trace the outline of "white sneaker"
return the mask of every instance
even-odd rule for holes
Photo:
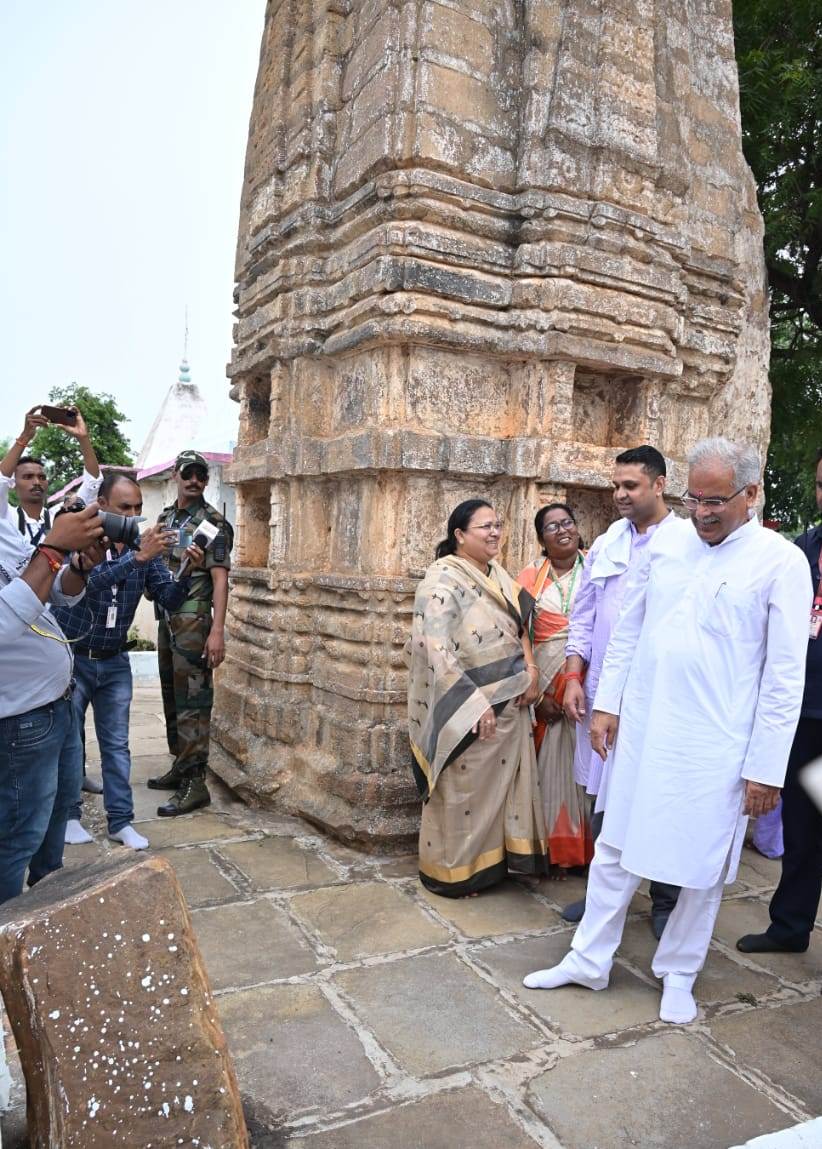
[[[110,840],[119,842],[124,845],[134,850],[142,850],[148,848],[150,844],[146,838],[137,832],[130,823],[114,833],[108,835]]]
[[[94,841],[93,837],[86,831],[79,820],[71,819],[67,821],[65,833],[65,843],[73,845],[78,844],[86,844]]]

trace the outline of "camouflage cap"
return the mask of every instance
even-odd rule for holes
[[[195,465],[200,466],[208,472],[209,466],[205,458],[199,453],[193,450],[186,450],[177,455],[173,469],[178,472],[188,466]]]

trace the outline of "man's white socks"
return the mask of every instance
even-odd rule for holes
[[[693,978],[670,974],[663,978],[663,991],[659,1014],[660,1020],[674,1024],[687,1024],[694,1021],[697,1016],[697,1005],[692,993]]]
[[[607,988],[608,980],[593,982],[586,979],[581,975],[573,972],[563,962],[554,967],[537,971],[526,976],[523,980],[523,985],[530,989],[552,989],[572,984],[579,985],[594,990],[601,990]]]
[[[67,821],[64,840],[66,844],[86,844],[95,841],[92,837],[85,829],[79,820],[71,819]]]
[[[116,832],[108,835],[110,839],[118,842],[134,850],[142,850],[149,847],[149,841],[143,836],[136,831],[132,825],[128,824]]]

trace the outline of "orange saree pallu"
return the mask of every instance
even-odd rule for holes
[[[540,723],[537,733],[538,757],[537,769],[539,778],[549,858],[552,865],[567,868],[586,865],[594,854],[584,788],[574,783],[573,768],[576,733],[575,726],[564,715],[550,724]],[[559,578],[552,578],[549,560],[538,561],[521,572],[517,581],[535,598],[532,628],[534,656],[540,669],[540,689],[560,703],[564,684],[561,673],[564,665],[569,613],[572,605],[582,558],[574,568]]]

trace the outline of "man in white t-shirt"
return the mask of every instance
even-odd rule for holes
[[[38,429],[49,425],[49,420],[41,414],[39,404],[27,413],[23,430],[0,463],[0,514],[14,524],[26,540],[36,546],[50,529],[52,517],[47,507],[48,483],[42,460],[25,454],[25,450]],[[69,435],[77,439],[81,449],[84,465],[83,479],[75,495],[86,503],[94,501],[102,479],[97,459],[83,416],[76,408],[72,408],[77,415],[74,424],[57,424]],[[19,507],[9,506],[9,491],[12,487],[17,491]]]

